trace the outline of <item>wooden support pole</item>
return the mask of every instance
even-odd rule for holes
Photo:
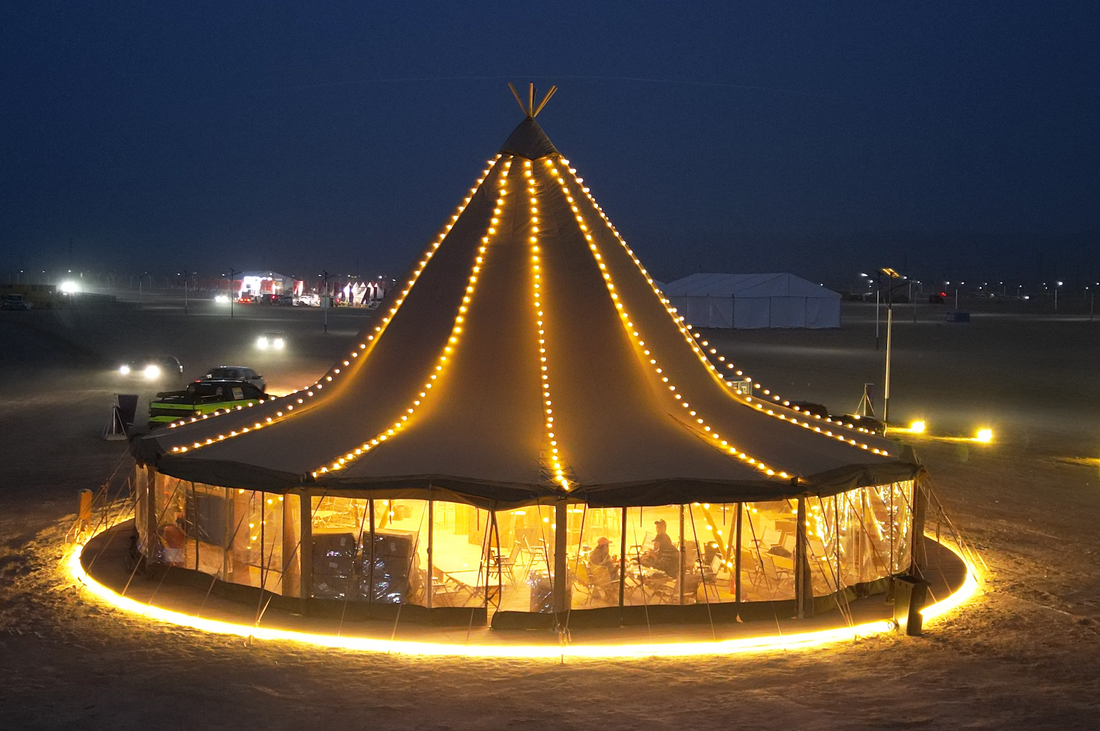
[[[299,494],[300,540],[300,583],[299,596],[302,614],[308,613],[312,589],[313,546],[312,529],[312,499],[308,493]]]
[[[909,573],[918,578],[924,578],[924,569],[927,558],[924,533],[928,501],[926,481],[922,473],[914,480],[912,504],[913,508],[911,519],[911,565]]]
[[[568,589],[569,583],[567,575],[567,540],[568,536],[567,515],[567,503],[562,499],[555,506],[554,565],[554,574],[552,586],[554,612],[559,615],[568,609]]]
[[[682,503],[679,507],[679,563],[677,579],[679,598],[679,604],[683,606],[685,597],[684,593],[685,563],[686,554],[684,537],[685,525],[684,506]]]
[[[426,594],[426,608],[431,609],[433,605],[434,573],[434,532],[433,528],[434,522],[434,501],[429,497],[428,504],[428,545],[427,552],[428,570],[427,574],[428,576]]]
[[[744,508],[744,503],[737,503],[737,510],[735,520],[734,532],[735,536],[735,545],[733,550],[734,590],[734,596],[735,602],[742,602],[742,568],[741,561],[742,529],[742,516]]]
[[[623,507],[621,511],[621,538],[619,560],[619,592],[618,603],[621,610],[625,603],[625,584],[627,549],[627,508]]]
[[[299,588],[298,582],[300,561],[300,544],[296,539],[297,527],[294,520],[292,505],[294,496],[288,493],[282,496],[282,532],[281,557],[282,568],[281,587],[281,593],[289,597],[293,597],[297,595]]]
[[[795,555],[795,594],[798,618],[808,618],[814,615],[812,584],[809,567],[808,554],[808,539],[806,527],[807,516],[805,498],[800,497],[797,501],[797,525]]]

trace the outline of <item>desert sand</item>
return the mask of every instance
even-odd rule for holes
[[[971,323],[947,323],[941,307],[897,308],[891,421],[926,418],[930,435],[905,436],[931,471],[934,491],[959,529],[984,559],[983,591],[969,606],[927,626],[923,637],[885,636],[805,651],[682,660],[536,662],[409,658],[326,650],[287,643],[244,641],[161,625],[101,606],[65,578],[60,568],[80,489],[96,489],[116,471],[128,469],[125,443],[100,440],[114,393],[135,391],[118,380],[113,361],[127,353],[168,352],[183,360],[189,378],[218,363],[249,364],[266,375],[271,390],[289,390],[321,374],[370,316],[363,312],[333,311],[324,335],[319,310],[239,307],[234,319],[211,303],[192,303],[186,316],[177,301],[164,297],[133,305],[0,314],[0,728],[502,728],[925,728],[1095,728],[1100,720],[1100,581],[1098,575],[1100,500],[1100,322],[1070,311],[970,302]],[[882,350],[875,351],[874,305],[850,303],[839,331],[706,331],[717,348],[755,378],[787,398],[824,402],[835,411],[855,409],[864,382],[882,383]],[[257,354],[251,342],[261,331],[285,330],[291,346],[282,356]],[[993,444],[965,442],[980,425],[995,429]]]

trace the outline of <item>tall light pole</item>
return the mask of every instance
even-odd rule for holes
[[[323,293],[321,302],[321,306],[323,311],[323,332],[327,334],[327,330],[328,310],[331,305],[331,299],[328,293],[328,281],[333,275],[328,273],[327,270],[323,270],[322,274],[323,278]]]
[[[884,424],[888,424],[891,375],[892,335],[892,293],[895,287],[893,280],[905,278],[892,268],[884,268],[879,270],[879,275],[886,276],[889,286],[886,293],[887,301],[887,328],[884,385],[883,416],[882,420]]]
[[[229,288],[230,310],[231,319],[234,319],[234,303],[236,298],[234,293],[235,287],[235,275],[242,272],[230,268],[230,283]]]
[[[1054,309],[1056,313],[1058,310],[1058,292],[1059,288],[1063,285],[1063,281],[1054,281]]]

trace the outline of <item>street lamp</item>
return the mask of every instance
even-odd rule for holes
[[[1054,309],[1056,313],[1058,309],[1058,289],[1063,285],[1063,281],[1054,281]]]

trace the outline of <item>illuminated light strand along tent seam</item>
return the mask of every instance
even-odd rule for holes
[[[444,226],[437,239],[432,242],[422,256],[416,269],[389,313],[375,329],[375,333],[367,336],[366,340],[358,344],[358,350],[350,351],[350,358],[358,359],[362,350],[364,356],[370,355],[367,346],[379,337],[396,314],[436,251],[440,247],[459,218],[502,155],[498,154],[488,162],[489,167],[483,171],[481,176],[452,216],[450,222]],[[176,445],[171,448],[173,452],[186,452],[251,431],[246,428],[239,432],[235,431],[195,443],[191,446]],[[300,389],[281,398],[296,398],[298,405],[304,405],[303,391],[309,398],[315,395],[309,388],[323,389],[323,383],[319,380],[312,385]],[[276,417],[266,417],[266,424],[257,422],[253,429],[258,429],[266,425],[276,423],[289,416],[294,409],[294,405],[289,405],[285,414],[281,411],[277,412]],[[335,367],[322,379],[331,382],[334,375],[339,375],[341,371],[340,367]],[[202,416],[202,420],[227,413],[233,413],[233,408]],[[187,420],[181,420],[168,425],[173,428],[184,424]],[[352,361],[344,360],[343,364],[346,368]],[[192,418],[189,422],[196,422],[197,418]],[[239,411],[243,407],[237,406],[235,410]],[[280,397],[273,397],[268,400],[274,400]]]
[[[785,414],[775,412],[758,403],[751,397],[745,397],[730,389],[726,380],[695,341],[699,333],[693,333],[683,325],[684,318],[671,309],[669,300],[665,298],[637,257],[604,212],[595,201],[590,190],[583,186],[583,178],[577,177],[575,170],[564,157],[560,157],[562,165],[569,170],[574,180],[592,206],[627,253],[662,304],[665,310],[683,336],[686,343],[690,345],[697,358],[728,395],[739,401],[743,402],[770,417],[791,423],[812,432],[876,454],[889,455],[888,451],[852,439],[848,439],[842,434],[835,434],[831,431],[822,429],[810,421],[802,422]],[[587,227],[582,220],[580,211],[569,197],[571,208],[589,242],[593,241],[591,234],[587,234]],[[559,178],[560,185],[564,188],[564,181]],[[855,429],[846,424],[846,428],[850,430]],[[558,171],[554,170],[554,175],[558,176]],[[867,434],[867,430],[858,430]],[[618,296],[612,295],[617,300]],[[755,384],[758,389],[760,384]],[[831,419],[825,420],[832,423]]]
[[[666,385],[669,391],[681,407],[689,410],[689,414],[714,442],[729,454],[743,460],[769,476],[790,477],[787,472],[774,470],[755,456],[748,454],[725,440],[704,421],[677,390],[646,346],[615,290],[615,286],[594,240],[583,217],[575,205],[571,205],[576,220],[600,271],[606,288],[619,314],[620,322],[631,339],[647,358],[657,378]],[[545,164],[550,174],[556,179],[563,194],[570,204],[574,203],[570,190],[551,159],[546,159]]]
[[[553,403],[549,377],[545,325],[540,292],[542,281],[539,253],[539,205],[536,184],[531,168],[533,163],[527,159],[524,163],[524,175],[528,182],[527,191],[529,195],[531,233],[530,240],[533,293],[533,302],[537,320],[540,366],[540,375],[545,416],[546,434],[551,453],[550,462],[555,481],[565,490],[570,490],[570,484],[564,473],[554,427]]]
[[[569,171],[592,205],[643,275],[688,343],[711,373],[727,387],[731,385],[712,363],[707,355],[694,341],[702,339],[700,333],[691,331],[689,325],[685,325],[686,319],[680,315],[671,307],[671,303],[657,287],[645,268],[591,194],[590,189],[583,186],[583,178],[577,177],[575,168],[570,167],[568,159],[561,158],[561,162]],[[782,399],[780,395],[772,393],[770,389],[763,388],[761,383],[746,375],[744,379],[757,389],[762,389],[765,395],[770,395],[774,401],[786,407],[791,407],[790,401]],[[846,423],[834,422],[829,416],[823,420],[839,427],[871,435],[869,430]],[[725,362],[725,357],[718,355],[716,349],[711,348],[711,354],[716,355],[721,362]],[[726,363],[726,367],[731,370],[737,367],[732,363]],[[737,376],[745,376],[742,370],[735,370]],[[734,397],[741,398],[741,393],[731,392]],[[706,341],[702,341],[703,347],[710,344]],[[798,407],[793,407],[795,411],[799,411]],[[822,419],[815,414],[814,418]],[[746,399],[751,402],[752,398]]]
[[[504,160],[499,186],[500,190],[486,234],[482,237],[461,303],[456,314],[449,338],[438,358],[434,370],[423,385],[423,389],[401,417],[388,428],[343,456],[338,457],[327,466],[321,466],[310,474],[314,477],[333,470],[338,470],[376,447],[402,430],[411,417],[427,398],[444,369],[461,339],[465,317],[473,297],[489,244],[503,213],[508,191],[506,185],[512,159]]]

